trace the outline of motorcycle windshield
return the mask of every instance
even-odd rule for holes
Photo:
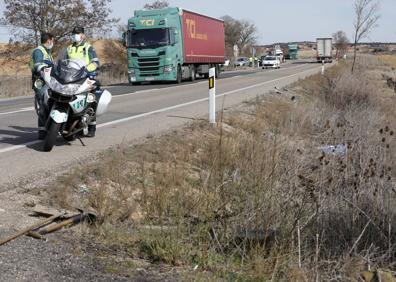
[[[85,62],[80,60],[74,60],[64,59],[58,61],[56,72],[56,77],[59,81],[60,82],[65,84],[79,82],[77,81],[81,81],[87,77],[87,73],[86,66]]]

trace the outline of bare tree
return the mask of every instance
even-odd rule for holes
[[[242,52],[246,47],[251,46],[256,42],[257,34],[257,28],[254,23],[246,20],[237,20],[229,16],[223,16],[222,19],[224,21],[225,33],[225,42],[227,50],[232,50],[233,46],[237,45],[239,50]],[[228,52],[231,53],[231,51]]]
[[[119,20],[111,17],[111,11],[108,7],[112,0],[36,0],[32,1],[16,0],[4,0],[6,6],[1,23],[11,25],[15,40],[30,44],[39,44],[40,33],[44,31],[53,33],[55,37],[58,41],[64,40],[71,32],[74,26],[78,25],[84,27],[93,34],[96,31],[107,32],[111,30],[113,25]]]
[[[345,32],[340,30],[333,34],[333,38],[335,43],[336,51],[336,57],[339,58],[345,55],[347,51],[349,41]]]
[[[239,39],[237,43],[239,49],[242,50],[249,46],[253,46],[256,42],[257,36],[257,28],[255,24],[249,21],[245,20],[241,20],[240,23],[241,27],[241,31]]]
[[[144,9],[150,10],[157,9],[161,9],[169,7],[169,2],[165,0],[158,0],[150,4],[145,4]]]
[[[222,19],[224,22],[225,42],[227,56],[232,57],[233,55],[233,46],[236,45],[239,39],[241,32],[241,27],[240,22],[229,16],[223,16]]]
[[[361,39],[368,37],[371,31],[375,28],[380,17],[379,12],[379,2],[376,0],[355,0],[354,5],[355,18],[354,27],[354,54],[352,68],[351,70],[353,74],[355,66],[357,49],[357,45]]]

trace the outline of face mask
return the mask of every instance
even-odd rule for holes
[[[73,41],[76,43],[80,43],[82,39],[80,34],[74,34],[73,37]]]
[[[54,45],[53,42],[51,43],[47,46],[47,49],[51,50],[52,49]]]

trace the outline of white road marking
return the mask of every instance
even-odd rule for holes
[[[128,121],[156,114],[183,107],[187,106],[206,101],[209,99],[207,98],[203,98],[180,104],[160,109],[145,113],[133,116],[112,121],[106,123],[98,124],[98,128],[106,127],[109,126],[114,125]],[[268,84],[296,76],[297,76],[314,70],[318,68],[314,68],[303,71],[290,75],[271,80],[241,88],[230,91],[217,95],[216,94],[216,98],[218,98],[229,95]],[[14,145],[0,150],[0,154],[3,153],[25,148],[32,145],[37,144],[43,142],[39,140],[29,142],[18,145]]]
[[[0,115],[5,115],[17,113],[31,111],[35,110],[34,107],[27,107],[25,108],[21,108],[23,109],[13,111],[0,113]]]
[[[36,140],[34,141],[33,141],[25,143],[18,145],[16,145],[2,149],[0,149],[0,154],[20,149],[25,148],[28,146],[29,146],[43,142],[40,140]]]
[[[153,89],[142,90],[130,93],[121,94],[117,95],[113,95],[112,98],[116,98],[120,97],[129,96],[133,95],[140,94],[148,92],[160,90],[161,89],[155,88]]]
[[[134,92],[117,95],[113,95],[113,98],[117,98],[139,94],[146,93],[148,92],[162,90],[158,88],[152,88],[154,89],[141,90]],[[29,107],[25,108],[21,108],[23,109],[13,111],[0,113],[0,117],[2,115],[6,115],[24,112],[30,111],[34,111],[34,107]],[[163,88],[164,89],[168,89],[184,87],[190,87],[191,85],[192,84],[184,84],[186,85],[181,85]],[[238,76],[234,76],[224,79],[233,79],[241,77],[241,75],[236,75]],[[204,81],[198,82],[192,85],[195,85],[202,84],[207,82],[205,79]],[[287,68],[285,69],[292,69],[297,68],[302,66],[304,65],[298,65],[298,66]],[[117,87],[115,86],[111,86],[109,87],[103,87],[105,88],[103,89]]]
[[[210,98],[206,97],[208,98],[204,98],[195,100],[189,102],[176,105],[160,109],[145,113],[133,116],[112,121],[106,123],[100,124],[97,127],[99,128],[113,125],[140,118],[148,116],[155,114],[160,113],[179,108],[198,103],[203,102],[208,100]],[[284,79],[296,76],[313,70],[317,68],[315,68],[304,71],[295,74],[264,82],[256,84],[246,87],[230,91],[220,94],[216,95],[216,98],[218,98],[229,95],[239,92],[254,88],[268,84]]]
[[[121,97],[126,96],[131,96],[137,94],[145,93],[153,91],[163,90],[167,90],[175,88],[185,87],[189,87],[192,85],[206,84],[208,83],[207,80],[205,80],[191,84],[186,84],[174,86],[167,87],[161,88],[157,88],[144,90],[140,90],[135,92],[128,93],[117,95],[113,95],[113,98]],[[223,81],[237,78],[242,77],[242,75],[239,75],[230,77],[224,78],[222,78]],[[284,70],[289,70],[302,67],[303,66],[305,66],[302,63],[301,65],[295,66],[288,68],[284,68]],[[258,73],[255,73],[253,74],[260,75],[259,71]]]

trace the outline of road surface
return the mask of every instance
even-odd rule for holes
[[[180,85],[170,84],[161,84],[134,86],[124,85],[112,86],[107,89],[114,95],[108,113],[98,118],[98,125],[97,136],[92,139],[84,139],[85,147],[77,140],[69,143],[59,139],[57,144],[50,153],[41,152],[42,143],[37,140],[37,118],[32,106],[33,98],[28,97],[0,100],[0,191],[5,190],[10,184],[20,180],[29,180],[32,175],[48,176],[55,170],[66,169],[72,164],[114,145],[138,139],[148,135],[154,135],[182,125],[196,118],[207,117],[208,109],[208,82],[204,80],[198,80],[191,83],[185,82]],[[221,79],[217,80],[216,86],[217,92],[217,110],[223,106],[227,108],[266,93],[276,86],[281,87],[313,73],[320,71],[320,65],[314,64],[297,62],[283,65],[281,69],[275,70],[242,71],[223,73]]]

